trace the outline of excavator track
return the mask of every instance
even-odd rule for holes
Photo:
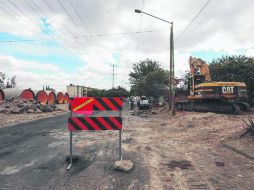
[[[177,102],[175,105],[175,106],[177,110],[190,111],[207,112],[211,112],[227,114],[239,114],[241,110],[240,107],[241,106],[237,103],[223,102]]]
[[[240,110],[246,112],[250,111],[250,107],[251,108],[249,104],[245,102],[236,102],[236,103],[240,108]]]

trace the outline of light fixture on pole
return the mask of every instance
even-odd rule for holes
[[[170,60],[169,81],[169,92],[168,107],[171,112],[172,115],[176,114],[175,113],[175,101],[174,103],[175,90],[173,85],[174,81],[174,46],[173,29],[173,22],[168,21],[153,15],[145,12],[138,9],[135,9],[135,12],[138,13],[142,13],[157,19],[165,22],[171,25],[170,32]]]

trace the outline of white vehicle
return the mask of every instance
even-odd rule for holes
[[[141,96],[138,101],[138,107],[141,109],[149,109],[150,107],[149,101],[147,97],[145,96]]]

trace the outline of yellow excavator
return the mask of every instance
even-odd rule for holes
[[[241,111],[249,111],[250,107],[247,101],[248,97],[246,84],[242,82],[220,82],[212,81],[211,78],[208,65],[206,62],[198,58],[190,57],[189,62],[191,77],[188,82],[188,94],[187,101],[180,101],[175,103],[176,109],[179,110],[193,111],[210,112],[214,112],[232,114],[237,114]]]

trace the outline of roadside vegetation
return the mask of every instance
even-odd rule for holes
[[[243,137],[247,135],[247,134],[251,134],[249,135],[254,136],[254,121],[251,117],[250,115],[249,115],[247,120],[242,119],[244,120],[242,121],[246,124],[246,128],[245,132],[240,136]]]
[[[10,79],[8,78],[6,82],[6,74],[2,72],[0,72],[0,89],[11,88],[15,88],[17,84],[16,81],[16,76],[14,76]]]
[[[169,73],[169,72],[161,67],[161,66],[158,61],[151,60],[149,59],[145,59],[147,60],[137,62],[139,63],[133,63],[133,69],[129,74],[129,79],[131,86],[130,94],[135,96],[139,96],[143,95],[148,97],[148,98],[153,100],[153,104],[158,104],[159,100],[160,97],[165,95],[165,91],[166,93],[168,89],[169,77],[168,79]]]
[[[87,96],[90,97],[128,97],[129,95],[129,90],[128,92],[125,88],[118,86],[117,88],[113,88],[108,90],[102,89],[103,90],[99,89],[92,89],[88,90]]]
[[[248,92],[248,94],[250,101],[254,99],[254,58],[240,55],[237,56],[235,55],[233,56],[222,56],[221,58],[215,59],[209,64],[210,74],[211,72],[211,77],[213,81],[223,81],[227,82],[230,81],[234,81],[245,82],[247,86]]]

